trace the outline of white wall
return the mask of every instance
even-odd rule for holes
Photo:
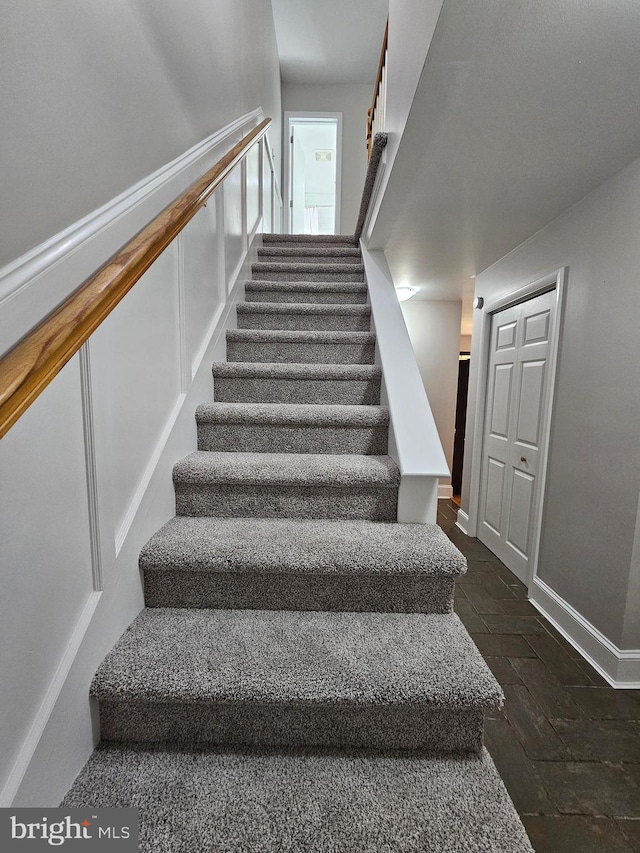
[[[413,300],[400,303],[420,372],[449,468],[452,464],[459,360],[459,341],[461,306],[460,301],[444,302]],[[450,486],[450,478],[440,480],[441,486]]]
[[[390,135],[383,156],[380,173],[380,186],[367,229],[369,236],[374,229],[375,221],[389,181],[395,159],[402,142],[402,138],[419,81],[425,66],[428,52],[444,0],[389,0],[389,18],[385,131]],[[371,245],[375,248],[384,248],[374,231]]]
[[[640,620],[636,606],[640,575],[640,550],[635,542],[640,490],[640,361],[637,350],[640,297],[637,274],[640,267],[640,163],[639,159],[476,278],[476,292],[487,302],[568,265],[568,281],[550,445],[550,455],[538,573],[539,578],[613,644],[622,649],[640,649]],[[473,454],[480,451],[472,445],[480,354],[477,310],[473,340],[462,509],[468,513],[470,505],[469,478]]]
[[[0,268],[96,208],[241,115],[261,106],[274,120],[271,139],[280,169],[280,76],[270,0],[181,0],[112,0],[108,3],[37,0],[6,0],[0,6],[0,90],[2,189],[0,196]]]
[[[340,229],[342,234],[353,234],[358,214],[367,167],[366,142],[366,118],[373,94],[372,87],[364,84],[326,85],[308,85],[284,83],[282,87],[282,105],[283,111],[339,112],[343,113],[342,140],[342,171]]]

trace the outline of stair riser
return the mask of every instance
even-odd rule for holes
[[[380,380],[359,381],[355,380],[311,380],[297,379],[293,380],[254,378],[235,378],[219,377],[214,379],[214,400],[221,402],[254,402],[364,405],[378,405],[380,401]]]
[[[311,291],[307,290],[291,291],[270,290],[266,288],[254,290],[246,289],[245,296],[245,302],[277,302],[291,304],[299,303],[312,304],[354,304],[361,305],[366,304],[366,292],[332,291]]]
[[[304,331],[369,331],[371,323],[369,316],[329,314],[306,314],[284,313],[277,314],[265,313],[238,313],[237,320],[237,328],[244,329],[283,330]]]
[[[309,265],[309,270],[277,268],[273,269],[271,264],[265,264],[265,268],[259,263],[252,266],[252,279],[258,281],[305,281],[354,282],[364,282],[364,271],[355,265],[341,265],[341,269],[328,270]]]
[[[204,702],[166,704],[149,701],[122,702],[100,701],[101,736],[103,741],[142,742],[159,742],[178,745],[221,744],[239,746],[246,745],[272,747],[340,747],[378,749],[409,749],[440,756],[448,755],[479,754],[482,746],[483,713],[478,710],[462,710],[445,707],[391,706],[326,705],[311,703],[286,706],[276,704]]]
[[[284,342],[227,341],[227,362],[294,363],[337,364],[374,364],[375,345],[371,343],[346,344],[299,342],[288,343]]]
[[[199,423],[197,428],[198,434],[198,449],[206,451],[247,452],[317,453],[336,454],[362,454],[385,455],[387,450],[388,425],[358,428],[350,427],[325,427],[291,426],[272,424],[229,424]]]
[[[326,574],[246,574],[199,571],[181,571],[173,569],[145,569],[144,574],[144,590],[146,607],[155,607],[273,610],[343,611],[354,612],[452,613],[454,581],[450,578],[438,579],[430,578],[374,576],[361,577]]]
[[[285,263],[308,264],[342,264],[346,265],[355,264],[361,264],[362,260],[359,255],[353,256],[329,255],[301,255],[279,254],[265,254],[259,250],[258,255],[259,261],[267,263]]]
[[[379,488],[352,487],[334,488],[323,486],[260,486],[240,484],[221,484],[215,483],[175,483],[176,501],[176,515],[192,516],[287,518],[324,518],[359,519],[377,521],[395,521],[397,514],[397,487]]]

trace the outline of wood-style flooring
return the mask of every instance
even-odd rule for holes
[[[457,508],[452,501],[439,501],[438,522],[468,559],[468,571],[456,585],[455,609],[505,692],[505,707],[485,721],[485,742],[524,824],[537,853],[632,853],[640,851],[640,691],[613,689],[527,600],[527,589],[479,540],[465,536],[455,525]]]

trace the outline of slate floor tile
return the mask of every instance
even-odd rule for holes
[[[525,754],[507,719],[485,720],[484,737],[487,748],[501,776],[519,814],[555,814],[558,810],[548,796],[540,778],[534,767]]]
[[[567,688],[560,684],[542,661],[537,658],[515,658],[512,663],[514,668],[548,718],[561,719],[583,719],[585,715],[581,708],[572,700]]]
[[[625,837],[634,845],[632,849],[635,851],[640,851],[640,819],[634,819],[618,818],[616,822]]]
[[[468,632],[473,633],[487,633],[488,629],[482,619],[469,600],[456,599],[454,602],[454,610],[464,625]]]
[[[498,601],[515,598],[514,587],[509,586],[505,583],[493,573],[484,573],[481,578],[481,584],[488,594]]]
[[[510,684],[522,684],[523,682],[510,659],[505,657],[494,657],[488,656],[484,658],[496,679],[501,685]]]
[[[593,684],[592,678],[581,668],[576,660],[570,657],[558,643],[548,634],[536,636],[528,636],[527,641],[536,653],[545,663],[561,684],[568,685],[584,685]]]
[[[484,620],[491,633],[506,634],[529,635],[546,635],[545,628],[537,618],[526,616],[498,615],[487,615]]]
[[[640,762],[640,722],[632,720],[551,720],[552,725],[575,759],[583,761],[619,762]]]
[[[525,752],[531,760],[554,760],[569,759],[573,757],[526,686],[511,684],[504,684],[503,689],[505,696],[505,712],[522,745]]]
[[[537,853],[640,853],[640,691],[614,689],[527,599],[527,588],[481,542],[465,536],[452,521],[449,513],[441,514],[442,526],[468,559],[468,573],[456,581],[456,608],[473,629],[469,631],[507,697],[503,709],[491,709],[485,716],[485,742],[531,837]],[[530,634],[540,625],[544,631]]]
[[[529,616],[539,618],[540,614],[532,604],[527,600],[513,598],[500,601],[503,613],[510,615]]]
[[[577,705],[585,716],[594,719],[625,719],[640,720],[640,690],[619,690],[609,687],[583,686],[570,686],[565,688],[572,701]]]
[[[476,561],[468,558],[467,563],[468,572],[471,574],[477,574],[492,575],[495,566],[490,562]]]
[[[478,585],[470,585],[466,587],[466,595],[478,613],[483,614],[502,614],[503,612],[500,602],[495,600],[486,590],[482,584]]]
[[[535,653],[525,638],[514,634],[509,635],[491,634],[472,634],[472,638],[482,654],[486,656],[502,656],[511,658],[524,657],[536,657]]]
[[[525,828],[536,853],[590,853],[633,853],[637,850],[614,820],[608,818],[571,815],[533,815],[522,817]]]
[[[534,766],[547,792],[562,814],[586,814],[608,816],[640,817],[640,774],[634,771],[639,765],[627,765],[598,762],[563,762],[535,761]]]

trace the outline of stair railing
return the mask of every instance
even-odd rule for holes
[[[271,118],[266,118],[241,140],[210,169],[164,209],[91,276],[67,299],[0,359],[0,439],[8,431],[51,382],[69,360],[73,357],[160,255],[198,212],[233,169],[265,134],[272,123]]]
[[[366,138],[368,159],[370,158],[375,134],[385,132],[386,114],[387,70],[388,36],[388,21],[387,19],[379,61],[372,104],[368,111],[367,118],[367,131]]]

